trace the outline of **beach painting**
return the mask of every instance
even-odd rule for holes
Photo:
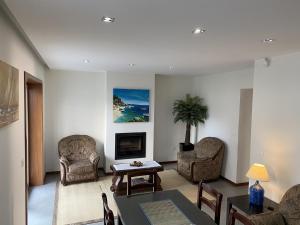
[[[149,90],[143,89],[125,89],[113,88],[113,118],[115,123],[141,122],[149,122]]]
[[[3,127],[19,119],[19,71],[15,68],[1,61],[0,62],[0,127]]]

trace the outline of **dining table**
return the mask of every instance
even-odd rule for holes
[[[122,196],[114,195],[114,197],[118,212],[118,220],[119,224],[126,225],[170,225],[168,224],[177,225],[216,225],[213,219],[200,209],[180,192],[177,190],[169,190],[165,191],[160,191],[142,194],[138,194],[129,196]]]

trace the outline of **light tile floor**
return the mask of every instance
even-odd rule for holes
[[[45,184],[41,186],[32,187],[29,189],[28,210],[28,225],[52,225],[52,221],[53,217],[54,207],[56,188],[56,182],[59,176],[55,175],[47,175],[45,180]]]
[[[46,176],[46,181],[45,185],[31,188],[29,196],[28,209],[28,225],[52,225],[54,210],[55,193],[56,189],[56,183],[59,179],[59,175],[52,174]],[[223,199],[221,213],[221,225],[226,225],[226,219],[227,197],[235,196],[237,195],[246,194],[249,186],[243,186],[237,187],[222,179],[217,180],[219,181],[210,182],[209,184],[214,188],[223,194]],[[176,164],[168,164],[164,165],[165,169],[176,169]],[[211,215],[212,215],[210,211],[204,207],[204,211]],[[90,224],[93,225],[103,225],[103,223]]]

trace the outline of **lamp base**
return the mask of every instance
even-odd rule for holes
[[[259,181],[256,181],[256,183],[254,185],[250,186],[250,192],[249,201],[250,205],[257,207],[261,207],[263,206],[264,198],[264,191],[263,187],[259,184]]]

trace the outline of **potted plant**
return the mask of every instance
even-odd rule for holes
[[[204,124],[208,116],[208,110],[207,106],[203,105],[203,99],[197,96],[193,97],[192,98],[190,94],[187,94],[185,98],[186,99],[176,100],[173,105],[173,115],[175,116],[174,121],[176,123],[179,121],[186,123],[186,128],[185,141],[184,143],[180,143],[180,150],[185,151],[192,150],[194,147],[194,145],[190,143],[190,136],[191,126],[196,126],[200,123]]]

